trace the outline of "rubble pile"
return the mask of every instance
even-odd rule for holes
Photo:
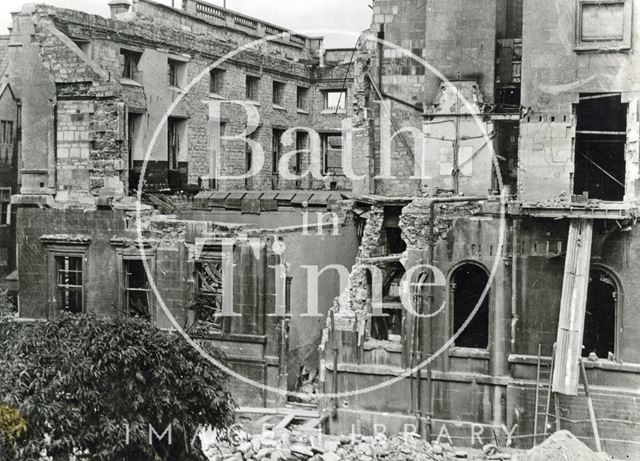
[[[388,437],[381,433],[374,437],[358,435],[346,436],[331,436],[276,429],[264,431],[259,435],[252,435],[238,431],[230,441],[218,441],[215,436],[201,436],[202,450],[209,461],[334,461],[345,460],[372,461],[376,460],[393,461],[415,460],[421,461],[476,460],[509,460],[513,457],[509,450],[499,448],[491,443],[480,449],[453,448],[447,443],[429,443],[414,433],[403,433],[393,437]]]
[[[591,449],[578,439],[570,432],[565,430],[561,430],[554,433],[541,444],[524,453],[519,454],[514,457],[513,461],[545,461],[552,460],[575,461],[600,461],[611,458],[606,455],[601,453],[594,453]]]

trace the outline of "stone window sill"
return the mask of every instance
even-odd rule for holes
[[[209,98],[221,100],[225,100],[226,99],[225,97],[220,95],[221,94],[213,93],[209,93]]]
[[[142,87],[143,85],[139,82],[135,80],[123,77],[123,78],[120,79],[120,83],[124,85],[134,86],[138,87]]]
[[[277,104],[273,104],[273,107],[275,110],[284,111],[286,112],[287,110],[286,108],[282,106]]]
[[[307,115],[309,115],[309,111],[305,110],[306,109],[297,108],[297,113]]]
[[[258,101],[252,100],[245,100],[245,102],[251,104],[255,106],[260,107],[261,105]]]
[[[452,357],[464,358],[485,359],[489,359],[490,355],[489,351],[485,349],[468,348],[456,347],[452,347],[449,351],[449,356]]]
[[[324,115],[330,115],[345,114],[347,113],[346,109],[337,109],[339,110],[333,109],[324,109],[321,113]]]

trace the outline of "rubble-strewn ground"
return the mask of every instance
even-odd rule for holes
[[[601,454],[596,454],[567,431],[561,431],[554,434],[542,444],[526,452],[496,446],[492,444],[485,445],[482,449],[454,448],[446,443],[428,443],[415,433],[404,433],[390,438],[381,433],[374,437],[357,435],[349,436],[331,436],[278,429],[264,431],[259,435],[252,435],[239,431],[232,442],[218,442],[214,433],[201,437],[204,451],[210,461],[241,461],[256,460],[279,461],[330,461],[349,460],[368,461],[381,460],[390,461],[413,460],[421,461],[476,460],[551,461],[557,460],[570,461],[600,461],[609,458]]]

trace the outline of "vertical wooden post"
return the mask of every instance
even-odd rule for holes
[[[580,365],[584,388],[587,400],[588,409],[592,427],[597,452],[602,452],[602,448],[595,413],[588,383],[587,378],[586,372],[583,359],[580,359]]]

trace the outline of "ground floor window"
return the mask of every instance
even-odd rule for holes
[[[65,256],[55,256],[56,274],[56,289],[57,307],[59,312],[66,312],[76,314],[83,312],[83,260],[82,256]]]
[[[452,302],[453,320],[453,333],[459,331],[467,321],[480,301],[481,303],[478,310],[469,323],[455,341],[455,347],[487,349],[489,340],[489,291],[483,300],[481,296],[490,280],[486,271],[477,264],[467,263],[457,268],[453,273],[450,280],[450,290]]]
[[[615,352],[616,309],[617,311],[618,289],[615,280],[605,271],[601,269],[591,269],[587,296],[587,300],[583,341],[583,356],[587,358],[590,354],[594,354],[599,358],[603,359],[610,358]]]
[[[152,295],[144,265],[141,259],[124,260],[124,294],[125,306],[129,315],[133,317],[141,318],[151,320]]]

